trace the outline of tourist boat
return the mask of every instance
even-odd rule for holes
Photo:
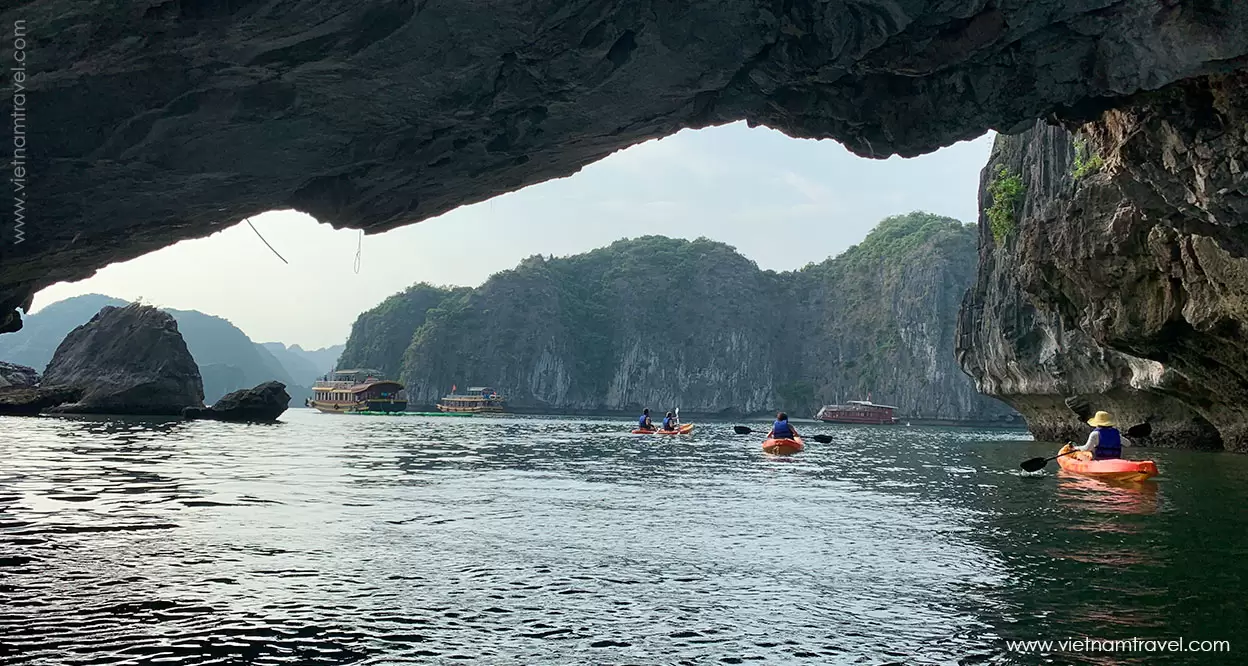
[[[406,411],[407,404],[404,387],[401,383],[380,378],[381,372],[369,369],[350,369],[336,371],[318,380],[312,388],[313,396],[307,402],[308,406],[327,413],[394,413]]]
[[[833,423],[884,425],[896,424],[900,421],[893,415],[896,407],[892,406],[876,404],[868,400],[866,401],[848,401],[842,405],[828,405],[821,408],[815,418],[822,421]]]
[[[452,413],[503,413],[505,406],[505,398],[494,389],[490,387],[470,387],[467,394],[461,394],[455,393],[457,387],[453,386],[451,393],[443,397],[436,406],[441,412]]]

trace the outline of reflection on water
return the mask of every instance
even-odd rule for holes
[[[1137,482],[1118,482],[1101,480],[1078,475],[1063,470],[1058,473],[1057,496],[1059,502],[1080,510],[1111,515],[1128,514],[1155,514],[1159,510],[1158,482],[1153,479]]]
[[[825,427],[837,440],[784,460],[764,455],[756,438],[735,436],[729,424],[706,424],[691,438],[631,436],[626,421],[513,418],[454,419],[325,415],[292,409],[277,426],[122,419],[0,419],[0,664],[372,663],[476,661],[493,664],[678,663],[1097,663],[1093,656],[1029,655],[1007,651],[1005,639],[1188,634],[1220,638],[1245,626],[1238,582],[1246,547],[1242,501],[1248,478],[1242,458],[1158,452],[1162,481],[1121,488],[1065,474],[1025,480],[1014,473],[1018,462],[1050,447],[1017,442],[1018,434],[922,428]]]

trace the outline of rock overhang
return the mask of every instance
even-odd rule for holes
[[[33,0],[1,13],[5,30],[21,23],[28,56],[24,72],[27,205],[20,243],[11,228],[0,230],[0,331],[21,326],[14,309],[28,305],[34,291],[58,281],[83,279],[102,267],[186,239],[204,236],[266,209],[296,208],[335,226],[382,232],[548,179],[568,175],[613,151],[685,128],[745,120],[799,137],[836,139],[865,157],[914,156],[992,129],[1007,130],[1054,111],[1073,115],[1115,103],[1115,98],[1191,76],[1248,65],[1248,3],[1139,0],[1050,0],[1012,3],[981,0],[793,0],[491,2],[308,0],[149,0],[117,7],[66,0]]]

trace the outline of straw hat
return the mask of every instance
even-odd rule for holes
[[[1113,427],[1115,424],[1112,416],[1109,412],[1103,411],[1098,411],[1093,418],[1087,421],[1088,424],[1094,427]]]

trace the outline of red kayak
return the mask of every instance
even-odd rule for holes
[[[1059,451],[1058,463],[1063,470],[1080,475],[1111,481],[1139,482],[1159,474],[1154,461],[1121,459],[1093,460],[1091,452],[1083,451],[1071,453],[1072,447],[1068,444]]]
[[[786,438],[782,439],[767,439],[762,444],[762,448],[764,452],[774,455],[787,456],[797,453],[803,450],[804,444],[801,437],[796,437],[791,439]]]

